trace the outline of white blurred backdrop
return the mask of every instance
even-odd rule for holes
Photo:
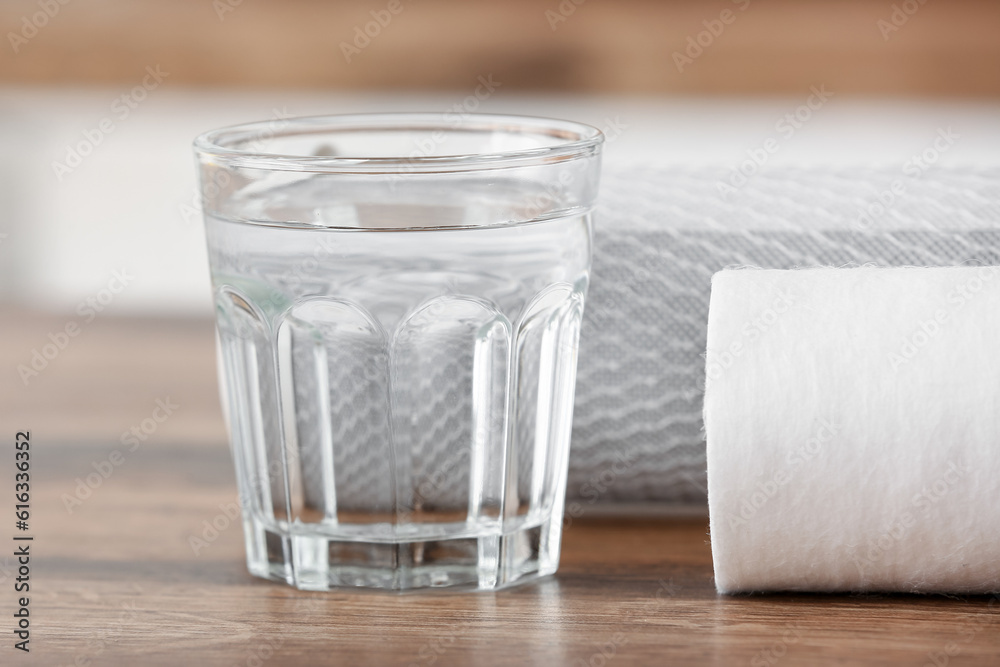
[[[900,165],[931,146],[940,131],[949,131],[957,137],[938,157],[933,167],[1000,164],[1000,101],[866,100],[833,94],[822,101],[806,88],[801,95],[766,98],[671,98],[506,95],[501,87],[485,101],[468,101],[462,93],[402,94],[203,90],[170,86],[169,78],[147,90],[108,88],[0,88],[0,137],[3,159],[0,178],[0,300],[47,311],[74,312],[108,286],[117,272],[125,272],[127,288],[96,305],[110,313],[210,316],[211,312],[206,255],[197,200],[191,141],[199,132],[225,125],[286,115],[415,110],[443,111],[464,105],[484,111],[564,117],[597,125],[609,133],[606,168],[646,162],[690,166],[723,165],[736,169],[771,137],[779,148],[767,157],[765,167],[794,164],[834,166]]]

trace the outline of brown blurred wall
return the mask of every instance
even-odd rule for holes
[[[4,57],[0,59],[0,83],[134,84],[149,65],[159,65],[175,84],[344,89],[462,89],[474,85],[479,76],[492,75],[506,90],[702,94],[795,93],[822,83],[841,93],[1000,97],[1000,0],[725,0],[714,2],[687,0],[391,0],[324,2],[317,0],[4,0],[0,5]]]

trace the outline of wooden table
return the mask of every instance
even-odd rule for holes
[[[392,594],[364,592],[308,593],[251,577],[244,566],[241,527],[230,521],[197,554],[190,544],[237,494],[214,395],[211,329],[205,322],[96,320],[27,388],[12,371],[35,344],[64,323],[64,319],[6,312],[0,322],[4,375],[0,388],[0,425],[9,441],[20,428],[32,429],[30,655],[13,650],[14,558],[0,556],[1,664],[6,665],[477,665],[799,665],[830,664],[966,666],[1000,664],[1000,604],[983,597],[777,595],[722,597],[714,592],[706,519],[640,520],[581,518],[565,534],[561,569],[556,576],[497,593]],[[80,479],[104,466],[121,433],[150,413],[155,399],[167,396],[183,407],[122,461],[81,503],[66,507]],[[1,460],[4,502],[11,504],[12,447]],[[4,555],[12,553],[13,519],[2,535]]]
[[[146,65],[159,65],[170,74],[166,84],[294,88],[465,91],[455,101],[472,92],[479,76],[490,74],[503,85],[501,94],[530,90],[636,94],[783,95],[806,98],[810,86],[824,84],[838,95],[996,97],[1000,92],[1000,4],[992,0],[951,0],[947,2],[844,0],[725,0],[708,3],[701,0],[588,0],[553,0],[455,1],[449,0],[400,0],[398,15],[384,14],[391,1],[253,0],[148,1],[106,0],[61,6],[30,43],[15,45],[8,34],[24,34],[24,19],[41,10],[37,0],[6,0],[0,4],[0,30],[8,57],[0,59],[0,80],[25,85],[44,83],[103,84],[124,92],[141,81]],[[384,28],[368,25],[380,13]],[[375,37],[357,36],[363,29]]]

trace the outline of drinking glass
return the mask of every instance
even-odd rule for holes
[[[571,430],[579,329],[589,277],[592,238],[591,215],[598,184],[603,135],[591,126],[551,119],[469,114],[369,114],[275,120],[210,131],[195,140],[216,312],[221,384],[242,509],[248,568],[252,574],[314,591],[347,586],[393,589],[448,587],[492,589],[557,571]]]

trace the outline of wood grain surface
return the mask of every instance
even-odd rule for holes
[[[586,514],[567,528],[558,575],[497,593],[308,593],[251,577],[245,569],[240,525],[220,518],[236,498],[235,481],[214,398],[211,326],[206,322],[95,320],[26,388],[11,371],[25,354],[64,322],[63,318],[0,310],[0,356],[4,369],[0,392],[0,423],[5,441],[13,441],[15,430],[32,429],[31,654],[13,651],[13,548],[0,548],[0,664],[7,665],[504,665],[913,665],[1000,665],[1000,601],[985,597],[780,595],[724,597],[714,593],[706,520],[607,519]],[[156,398],[166,396],[182,406],[88,494],[76,492],[80,480],[104,466],[113,449],[123,450],[118,434],[148,415]],[[2,515],[10,517],[0,540],[12,545],[12,446],[0,458]],[[195,552],[190,537],[204,538],[208,545]],[[67,509],[67,497],[87,496]]]
[[[838,94],[1000,96],[1000,4],[994,0],[884,0],[667,0],[356,0],[332,2],[314,0],[58,0],[58,13],[37,17],[38,30],[24,26],[40,12],[39,0],[6,0],[0,4],[4,57],[0,58],[0,82],[138,85],[147,66],[159,65],[170,74],[164,85],[207,85],[411,90],[429,89],[471,90],[480,76],[493,75],[502,90],[706,94],[806,94],[811,85],[825,85]],[[8,33],[33,35],[15,48]],[[676,54],[692,55],[692,62],[678,64]],[[399,11],[389,16],[390,3]],[[384,26],[370,23],[379,16]]]

